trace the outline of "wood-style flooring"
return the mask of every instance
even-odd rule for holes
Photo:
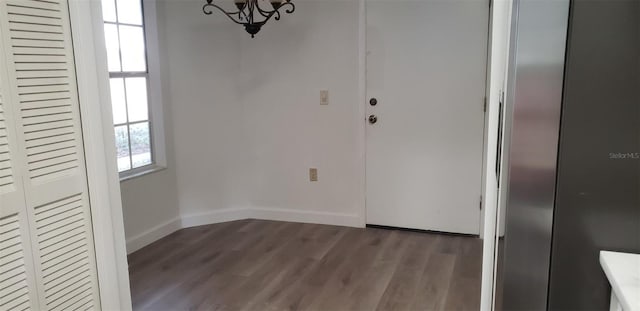
[[[479,238],[372,228],[362,229],[322,225],[256,220],[243,220],[180,230],[130,255],[129,263],[132,297],[134,310],[406,310],[479,310],[482,244]]]

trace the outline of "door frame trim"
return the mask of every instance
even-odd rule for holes
[[[101,4],[99,0],[69,0],[69,11],[72,33],[83,138],[91,214],[92,220],[101,309],[106,310],[131,310],[132,306],[129,287],[128,266],[126,253],[119,180],[115,159],[115,140],[111,124],[111,106],[109,101],[110,95],[105,92],[108,87],[105,41],[94,36],[94,28],[102,29]]]
[[[358,24],[358,59],[359,67],[358,74],[358,100],[358,112],[357,116],[358,120],[358,143],[357,147],[359,151],[361,160],[359,170],[361,195],[359,202],[362,222],[360,226],[365,227],[367,223],[366,198],[366,151],[366,64],[366,0],[358,0],[359,11]]]

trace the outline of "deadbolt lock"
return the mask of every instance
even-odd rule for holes
[[[376,98],[371,98],[369,102],[371,106],[376,106],[378,102]]]
[[[368,119],[369,123],[371,124],[375,124],[377,121],[377,116],[373,115],[370,115]]]

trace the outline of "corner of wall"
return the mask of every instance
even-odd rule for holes
[[[168,235],[180,229],[181,229],[181,219],[178,217],[169,221],[153,227],[152,228],[141,233],[126,240],[126,245],[127,253],[129,254],[138,250]]]

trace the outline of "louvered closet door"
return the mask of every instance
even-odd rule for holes
[[[29,220],[39,304],[39,309],[54,310],[76,310],[99,309],[98,287],[83,147],[68,6],[65,0],[0,0],[0,16],[11,97],[14,104],[17,137],[26,201],[26,209]]]
[[[15,169],[15,161],[17,157],[16,148],[14,116],[4,94],[7,88],[6,79],[7,73],[1,61],[0,64],[0,310],[16,310],[37,309],[38,303],[36,296],[34,269],[31,252],[29,228],[24,197],[24,192],[21,180],[20,171]],[[3,47],[0,43],[0,55],[3,55]]]

